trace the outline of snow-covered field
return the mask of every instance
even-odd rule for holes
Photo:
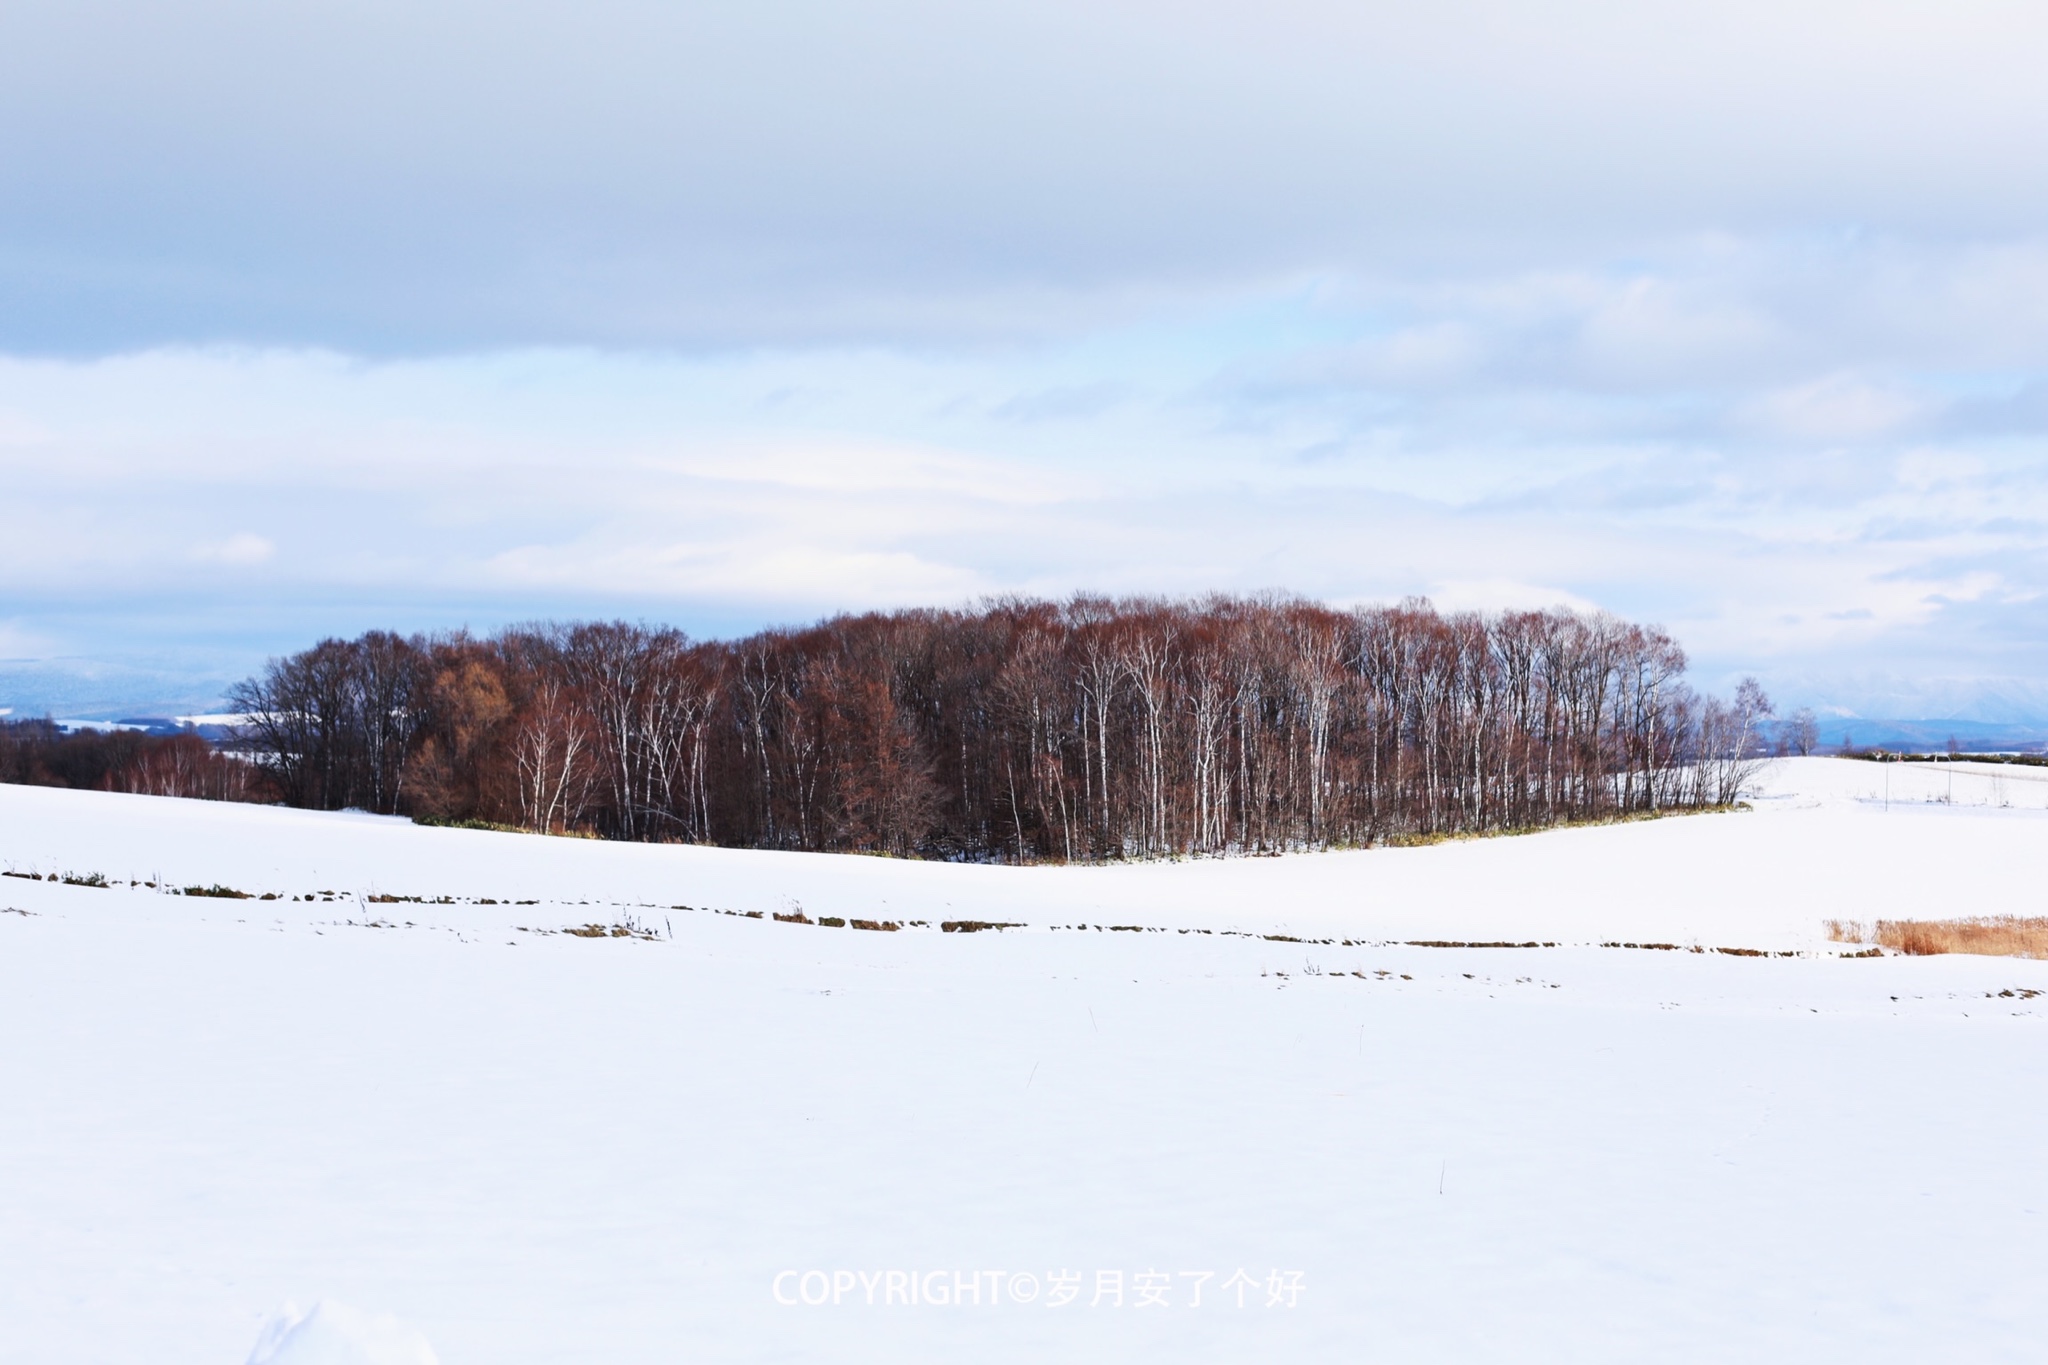
[[[1753,811],[1398,850],[1109,868],[997,868],[631,845],[418,828],[396,820],[0,786],[0,869],[115,880],[112,888],[0,879],[0,956],[0,1361],[238,1365],[282,1305],[326,1299],[399,1319],[451,1365],[703,1361],[1886,1361],[2039,1359],[2048,1327],[2048,994],[2048,963],[1982,957],[1845,959],[1823,920],[2047,912],[2048,772],[1811,760],[1776,764]],[[277,900],[177,897],[128,882],[231,887]],[[903,923],[897,933],[775,921],[775,913]],[[1547,942],[1540,948],[1422,948],[1411,940]],[[941,933],[945,920],[1015,921],[1003,932]],[[596,938],[549,932],[592,923],[647,931]]]

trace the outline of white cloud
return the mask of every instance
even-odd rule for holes
[[[968,341],[1075,334],[1308,272],[1456,276],[1481,263],[1527,269],[1617,259],[1678,235],[1832,233],[1849,223],[1924,240],[2000,240],[2041,221],[2048,188],[2012,169],[2040,163],[2048,146],[2048,20],[2007,0],[1733,0],[1707,7],[1465,0],[1423,6],[1078,0],[683,7],[599,0],[575,8],[435,0],[251,13],[224,0],[169,0],[151,7],[41,6],[19,15],[0,54],[0,120],[20,133],[0,150],[0,345],[97,349],[224,338],[393,352],[521,345],[711,345]],[[1709,350],[1742,331],[1740,314],[1696,313],[1649,290],[1640,308],[1671,307]],[[1620,361],[1635,320],[1614,317]]]
[[[11,27],[0,68],[0,296],[0,475],[16,514],[0,544],[0,613],[74,612],[64,648],[118,650],[136,620],[268,613],[282,639],[403,619],[428,624],[550,610],[711,611],[730,621],[1002,591],[1296,589],[1348,600],[1430,591],[1452,605],[1597,604],[1671,625],[1701,657],[1791,667],[1822,657],[2003,674],[2048,653],[2048,181],[2012,173],[2048,153],[2048,19],[2004,0],[1736,0],[1708,7],[1466,0],[1402,7],[1235,0],[680,7],[602,0],[576,11],[460,0],[265,11],[204,0],[149,9],[46,6]]]
[[[1896,387],[1874,383],[1853,374],[1837,373],[1764,395],[1753,409],[1766,429],[1791,438],[1823,442],[1859,441],[1895,434],[1926,413],[1927,403]]]
[[[1599,604],[1581,594],[1562,588],[1548,587],[1505,579],[1484,580],[1446,580],[1433,584],[1427,595],[1440,609],[1451,611],[1471,611],[1486,612],[1542,610],[1557,607],[1583,611],[1597,610]]]
[[[1570,368],[1368,373],[1328,365],[1332,331],[1385,329],[1369,310],[1283,302],[1260,329],[1235,316],[1176,333],[1106,334],[1081,346],[940,355],[805,350],[697,357],[528,352],[367,364],[317,352],[174,351],[79,363],[0,361],[0,429],[35,435],[0,447],[0,477],[34,515],[0,550],[0,609],[26,620],[30,605],[65,599],[113,620],[166,592],[215,611],[259,588],[284,642],[383,623],[472,625],[564,610],[762,621],[848,608],[956,601],[990,592],[1297,590],[1346,601],[1428,594],[1453,607],[1597,605],[1668,625],[1700,659],[1786,667],[1893,650],[2005,672],[2043,636],[2034,603],[2048,593],[2048,465],[2003,434],[1923,440],[1888,388],[1835,368],[1801,379],[1795,358],[1705,399],[1647,384],[1620,391]],[[1001,410],[1016,394],[1056,392],[1080,372],[1119,385],[1115,405],[1049,422],[1016,422]],[[1590,288],[1574,313],[1527,312],[1520,335],[1453,300],[1442,327],[1511,350],[1545,318],[1593,317],[1612,296]],[[1825,443],[1753,417],[1790,392]],[[65,635],[75,653],[119,651],[125,628],[79,626]],[[1431,334],[1425,298],[1398,333]],[[193,544],[191,525],[222,528]]]
[[[199,562],[241,567],[251,566],[267,562],[276,554],[274,541],[251,532],[240,532],[217,542],[208,542],[193,547],[190,558]]]
[[[44,633],[31,628],[17,620],[0,620],[0,664],[31,662],[41,659],[53,650],[52,640]]]

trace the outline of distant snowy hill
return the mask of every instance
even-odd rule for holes
[[[2048,725],[1976,721],[1950,718],[1889,719],[1836,715],[1816,718],[1822,748],[1857,747],[1922,752],[1944,752],[1952,739],[1961,749],[1980,752],[2037,751],[2048,745]]]
[[[138,716],[157,717],[217,710],[220,698],[235,679],[211,673],[87,661],[0,660],[0,707],[13,711],[14,718],[49,716],[109,720]]]

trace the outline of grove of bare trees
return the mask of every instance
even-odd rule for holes
[[[1453,833],[1511,830],[1734,801],[1754,764],[1769,703],[1752,681],[1725,703],[1686,686],[1684,652],[1661,630],[1571,610],[1447,615],[1420,601],[1347,611],[1278,596],[1177,601],[1080,597],[1062,603],[1002,599],[975,610],[920,610],[846,617],[728,642],[692,641],[676,630],[620,623],[540,624],[492,635],[331,640],[273,664],[233,692],[251,764],[284,802],[629,839],[971,859],[1074,861],[1307,848]]]
[[[263,768],[222,753],[196,733],[154,735],[128,729],[84,730],[67,734],[47,718],[16,721],[0,720],[0,782],[125,792],[136,794],[230,801],[272,799],[272,787]]]

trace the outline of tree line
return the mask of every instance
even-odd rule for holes
[[[488,636],[364,634],[276,660],[229,695],[246,720],[238,745],[271,798],[304,807],[373,811],[609,838],[968,859],[1085,861],[1195,853],[1253,853],[1542,826],[1733,802],[1755,763],[1769,702],[1752,680],[1725,701],[1684,684],[1685,654],[1665,632],[1596,612],[1441,613],[1422,601],[1350,610],[1279,597],[1170,600],[1083,598],[846,616],[733,641],[696,641],[673,629],[615,622],[524,625]]]
[[[65,732],[50,719],[0,720],[0,782],[219,800],[271,800],[272,787],[261,769],[220,751],[194,732],[159,735],[124,729]]]

